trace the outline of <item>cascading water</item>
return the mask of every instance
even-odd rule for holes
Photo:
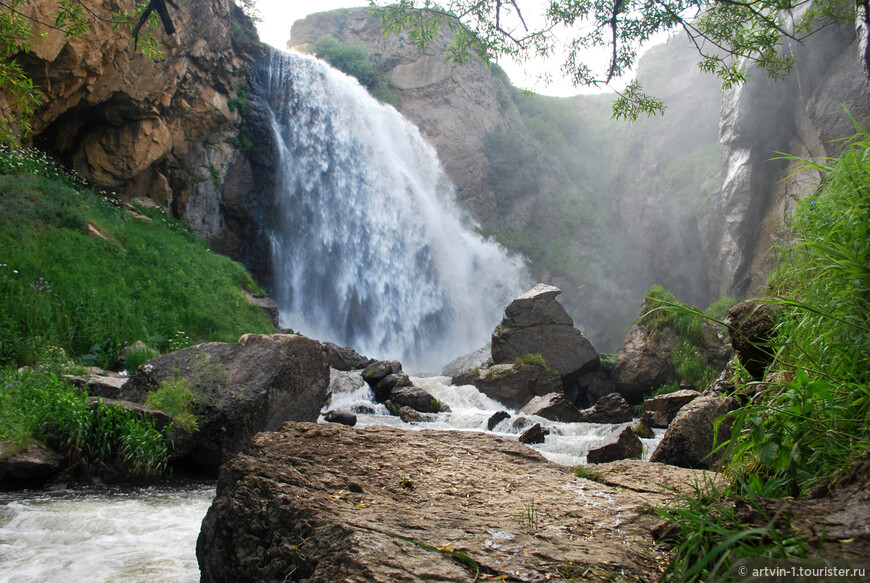
[[[454,189],[441,167],[434,149],[423,140],[416,128],[394,109],[375,100],[354,80],[311,57],[275,52],[268,67],[260,70],[255,81],[268,100],[273,120],[273,151],[278,157],[278,175],[275,180],[279,214],[272,237],[274,265],[274,296],[281,312],[281,324],[317,338],[349,346],[370,357],[398,359],[413,367],[431,367],[486,344],[507,303],[523,289],[522,263],[466,227],[454,201]]]

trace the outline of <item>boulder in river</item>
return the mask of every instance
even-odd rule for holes
[[[532,289],[519,296],[506,308],[503,319],[493,332],[491,349],[493,362],[497,364],[508,364],[528,354],[540,354],[548,366],[557,371],[567,386],[575,382],[581,375],[597,370],[600,364],[599,356],[582,332],[573,326],[573,320],[556,298],[562,291],[556,287],[540,283]]]
[[[10,442],[0,442],[0,490],[17,490],[29,488],[40,488],[57,476],[63,468],[63,456],[41,443],[35,442],[22,449],[17,448]]]
[[[571,401],[561,392],[533,397],[523,408],[521,412],[527,415],[535,415],[549,420],[568,423],[581,421],[581,413]]]
[[[590,450],[587,454],[587,463],[603,463],[632,458],[641,458],[643,451],[643,447],[641,442],[637,435],[632,431],[630,424],[614,428],[606,435],[604,441],[598,446]]]
[[[560,377],[545,366],[530,362],[530,363],[494,365],[485,369],[476,369],[470,374],[466,375],[459,379],[462,384],[470,384],[489,397],[496,400],[513,409],[522,409],[533,397],[563,391]]]
[[[554,580],[591,569],[633,581],[659,581],[661,574],[651,530],[659,521],[647,508],[668,501],[672,495],[660,485],[685,488],[701,478],[690,470],[657,466],[654,472],[646,462],[622,462],[613,476],[606,466],[597,467],[600,483],[576,477],[570,468],[547,462],[539,453],[519,443],[486,433],[443,431],[404,431],[388,427],[349,428],[337,424],[285,424],[279,431],[256,436],[248,453],[237,456],[221,468],[215,498],[203,522],[196,549],[203,583],[230,581],[304,581],[311,583],[354,581],[370,583],[470,581],[477,573],[470,563],[457,561],[455,552],[472,559],[483,574],[523,581]],[[622,486],[618,490],[605,483],[612,478]],[[535,521],[525,520],[533,503]],[[448,547],[454,554],[433,550]]]
[[[649,398],[644,401],[642,420],[648,427],[666,428],[676,416],[680,409],[700,395],[698,391],[685,389]]]
[[[235,454],[244,450],[257,432],[276,429],[285,421],[316,421],[327,396],[330,372],[325,352],[321,343],[303,336],[283,334],[263,335],[243,335],[236,344],[210,343],[197,345],[153,359],[140,366],[122,390],[129,400],[141,403],[149,391],[157,390],[162,383],[184,381],[196,395],[195,412],[200,429],[194,434],[195,444],[188,459],[194,464],[206,468],[216,468]]]
[[[585,409],[579,412],[578,421],[590,423],[622,423],[631,421],[632,417],[632,410],[630,406],[619,393],[611,393],[601,397],[591,408]]]

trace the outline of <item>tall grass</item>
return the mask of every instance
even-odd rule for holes
[[[771,279],[768,301],[780,308],[773,341],[774,358],[765,383],[755,383],[755,399],[732,414],[733,428],[727,447],[725,473],[729,483],[713,501],[690,496],[683,506],[664,511],[681,529],[675,560],[670,564],[669,579],[682,581],[715,580],[741,557],[764,556],[794,557],[804,554],[802,542],[779,533],[774,526],[748,531],[737,521],[719,521],[714,529],[708,505],[727,497],[750,499],[758,497],[803,496],[807,491],[832,488],[866,476],[870,470],[870,424],[866,423],[870,415],[870,135],[854,120],[857,134],[843,141],[844,148],[839,158],[811,161],[785,156],[801,168],[821,171],[824,179],[815,195],[800,201],[792,225],[797,243],[786,252],[783,262]],[[784,541],[770,556],[772,542]]]
[[[0,368],[0,441],[12,442],[11,454],[24,449],[35,440],[41,441],[64,455],[67,466],[93,468],[101,466],[113,466],[132,476],[150,477],[164,472],[167,460],[167,448],[162,434],[156,430],[154,424],[122,408],[101,403],[91,404],[86,394],[71,386],[54,370],[27,370],[20,372],[13,368]]]
[[[0,158],[0,202],[0,365],[32,364],[43,346],[57,345],[86,363],[111,368],[124,348],[139,339],[160,352],[168,351],[177,339],[234,341],[245,332],[271,332],[272,328],[263,312],[245,301],[244,290],[260,291],[243,266],[210,251],[202,240],[189,232],[182,224],[153,209],[137,208],[140,216],[134,216],[127,207],[87,189],[73,176],[64,174],[53,162],[30,152],[2,151]]]

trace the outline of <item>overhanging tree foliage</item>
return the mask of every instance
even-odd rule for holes
[[[428,0],[369,0],[373,11],[381,17],[387,34],[403,31],[422,48],[433,40],[440,26],[445,23],[456,35],[447,50],[448,58],[460,63],[473,54],[488,61],[500,56],[508,56],[520,60],[553,56],[558,45],[557,35],[569,31],[569,38],[560,39],[566,48],[561,71],[578,86],[604,86],[627,74],[636,63],[640,47],[658,33],[683,29],[701,56],[700,69],[720,76],[725,88],[745,82],[746,72],[742,61],[749,60],[775,78],[787,75],[793,66],[793,56],[782,47],[785,38],[799,42],[832,23],[843,23],[860,19],[870,24],[869,0],[444,0],[441,4]],[[619,94],[612,110],[615,118],[635,119],[641,114],[655,114],[664,112],[664,102],[643,92],[637,81],[631,81]],[[597,67],[588,60],[589,49],[608,47],[610,56],[608,64]],[[533,9],[545,12],[537,25],[529,26]]]

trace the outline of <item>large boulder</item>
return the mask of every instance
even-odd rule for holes
[[[619,393],[610,393],[600,398],[593,407],[580,411],[577,421],[591,423],[622,423],[631,421],[633,416],[631,407]]]
[[[656,396],[644,401],[642,420],[647,427],[666,428],[676,416],[681,408],[696,398],[701,395],[698,391],[685,389],[666,394]]]
[[[196,549],[203,583],[219,581],[304,581],[311,583],[354,581],[372,583],[470,581],[476,572],[455,559],[457,552],[471,558],[491,577],[525,581],[578,578],[586,571],[619,575],[627,580],[651,582],[660,578],[650,529],[658,522],[647,507],[663,504],[673,495],[659,485],[688,488],[698,477],[688,470],[673,468],[649,473],[646,462],[622,462],[617,475],[602,467],[600,480],[620,480],[620,489],[574,476],[572,469],[547,462],[539,453],[515,441],[485,433],[445,431],[404,431],[388,427],[350,428],[335,424],[285,424],[278,432],[258,434],[247,454],[240,454],[221,468],[215,498],[203,522]],[[443,545],[456,553],[432,551]],[[517,518],[533,514],[533,522]],[[636,477],[645,471],[647,480]]]
[[[714,426],[719,419],[736,407],[736,401],[732,398],[710,395],[696,398],[682,408],[669,426],[659,445],[650,457],[650,461],[663,463],[687,468],[712,469],[721,456],[720,451],[712,455],[714,442],[721,444],[730,434],[730,424],[726,422],[721,423],[716,434]]]
[[[557,371],[562,377],[566,387],[572,385],[581,375],[597,370],[600,364],[599,355],[581,332],[573,326],[573,320],[556,298],[562,291],[556,287],[540,283],[534,288],[519,296],[506,308],[503,319],[493,332],[491,349],[493,362],[497,364],[508,364],[528,354],[540,354],[548,366]]]
[[[564,393],[550,393],[546,395],[533,397],[524,407],[521,412],[527,415],[535,415],[550,420],[560,422],[577,422],[581,420],[581,413],[571,401],[566,397]]]
[[[183,379],[196,394],[195,411],[200,430],[194,434],[195,444],[189,457],[191,462],[204,468],[215,468],[235,454],[246,449],[252,437],[260,431],[273,430],[286,421],[316,421],[328,394],[330,371],[325,351],[321,343],[303,336],[286,334],[250,335],[241,336],[237,344],[217,343],[201,344],[159,357],[142,364],[122,389],[126,399],[141,403],[148,392],[158,389],[164,381],[173,383]]]
[[[669,318],[658,318],[650,311],[661,306],[656,299],[646,298],[633,325],[629,329],[624,342],[613,365],[612,378],[618,391],[631,404],[641,404],[644,398],[658,388],[672,382],[681,382],[680,377],[671,362],[672,355],[682,337]],[[723,332],[706,321],[700,321],[704,341],[695,340],[693,344],[709,366],[718,372],[724,368],[731,355],[730,347],[726,344]]]
[[[770,345],[776,318],[775,311],[771,305],[761,302],[749,300],[734,306],[728,311],[725,322],[729,329],[732,345],[739,356],[741,363],[750,375],[756,380],[762,380],[766,369],[773,360],[773,351]]]
[[[347,347],[342,347],[330,342],[325,342],[324,346],[326,350],[329,363],[332,368],[341,371],[347,371],[364,369],[371,364],[373,360],[359,354],[351,348]]]
[[[464,384],[471,384],[487,396],[500,402],[506,406],[516,410],[522,409],[533,397],[551,393],[562,392],[562,383],[560,377],[546,367],[533,363],[494,365],[487,369],[476,369],[457,380]]]

